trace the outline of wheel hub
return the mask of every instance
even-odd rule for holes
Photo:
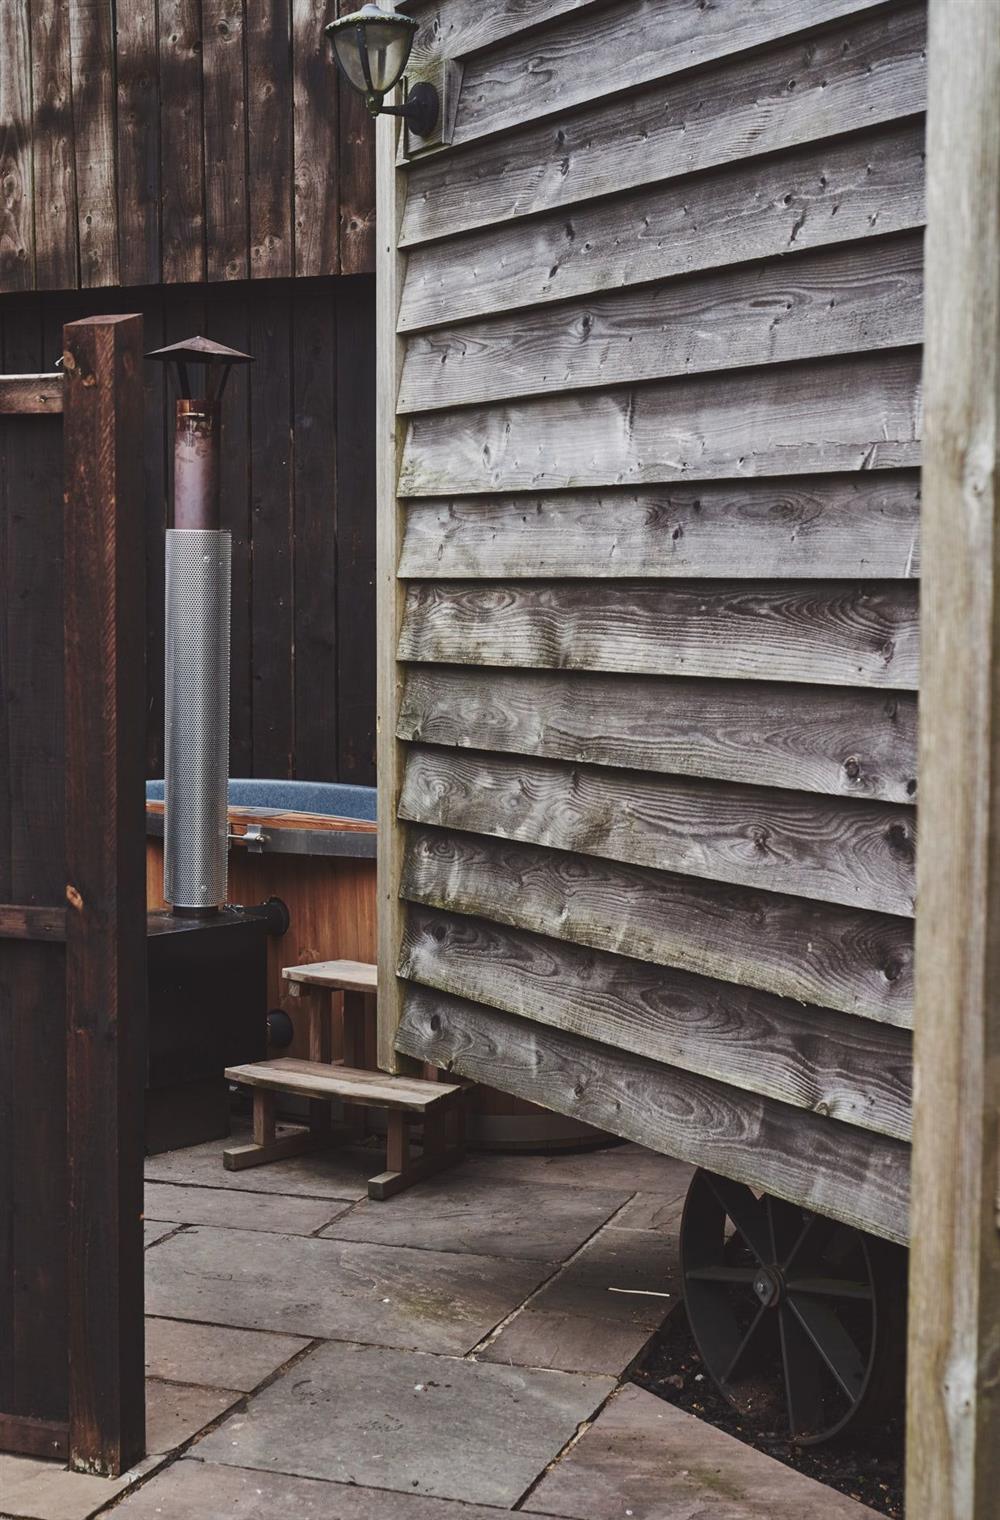
[[[763,1307],[770,1309],[777,1308],[783,1298],[784,1284],[780,1269],[776,1266],[760,1266],[754,1278],[753,1289]]]

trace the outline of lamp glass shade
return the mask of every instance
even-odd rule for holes
[[[338,63],[350,83],[363,94],[371,92],[381,96],[390,92],[400,80],[407,66],[417,26],[415,19],[367,3],[361,10],[327,27]],[[366,77],[362,53],[362,37],[364,53],[367,57],[370,80]]]

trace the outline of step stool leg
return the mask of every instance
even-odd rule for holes
[[[226,1170],[238,1171],[318,1150],[326,1146],[332,1137],[321,1131],[299,1130],[280,1135],[276,1134],[276,1110],[277,1094],[273,1090],[254,1088],[253,1093],[253,1136],[250,1142],[227,1147],[223,1153],[223,1163]]]
[[[332,994],[326,989],[310,988],[307,993],[303,990],[309,1023],[309,1059],[316,1062],[330,1063],[332,1059]],[[309,1129],[318,1135],[328,1133],[332,1126],[330,1104],[322,1100],[309,1100]]]
[[[419,1181],[456,1163],[464,1157],[464,1145],[449,1138],[448,1127],[452,1111],[462,1108],[460,1097],[458,1102],[436,1105],[425,1113],[423,1123],[423,1151],[417,1159],[411,1159],[409,1141],[409,1115],[404,1112],[389,1111],[387,1171],[369,1180],[369,1199],[384,1201]]]
[[[253,1093],[253,1140],[255,1145],[264,1146],[274,1142],[276,1135],[276,1094],[271,1090],[255,1089]]]
[[[343,1056],[345,1066],[360,1069],[365,1069],[365,1014],[366,996],[362,993],[346,990],[343,995]],[[364,1139],[367,1131],[367,1111],[361,1107],[345,1103],[345,1122],[353,1138],[359,1141]]]

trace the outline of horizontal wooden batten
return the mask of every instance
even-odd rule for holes
[[[920,477],[914,470],[780,480],[747,480],[671,486],[658,491],[612,491],[416,501],[408,505],[399,573],[404,577],[559,578],[586,577],[596,598],[601,580],[634,577],[829,579],[833,578],[908,579],[919,574]]]
[[[61,907],[46,907],[31,905],[18,905],[0,904],[0,939],[10,939],[59,942],[66,939],[66,909]]]
[[[876,241],[745,266],[720,274],[702,275],[542,309],[526,322],[522,314],[414,335],[407,345],[397,410],[404,413],[532,395],[543,395],[770,363],[813,359],[919,343],[922,335],[922,236],[908,233],[901,238]]]
[[[911,917],[914,909],[915,810],[887,803],[813,797],[767,789],[612,771],[548,761],[410,747],[398,812],[403,820],[491,835],[733,884]]]
[[[526,224],[476,232],[410,251],[399,316],[399,330],[406,332],[651,282],[711,269],[922,227],[924,219],[923,124],[918,118],[852,138],[826,142],[623,197],[594,201],[567,213],[552,213]]]
[[[420,665],[407,673],[397,729],[399,739],[483,751],[533,756],[661,774],[682,775],[832,795],[911,803],[916,795],[916,698],[910,693],[885,693],[668,677],[612,676],[570,673],[489,671]]]
[[[912,1092],[912,1041],[906,1032],[743,987],[561,942],[540,934],[509,929],[478,919],[413,908],[408,915],[397,972],[407,979],[574,1034],[856,1126],[907,1141],[910,1136]]]
[[[592,857],[481,836],[413,827],[407,840],[401,891],[407,900],[524,929],[543,927],[550,937],[724,980],[906,1028],[912,1027],[913,967],[912,924],[906,919],[732,886]]]
[[[398,652],[400,659],[466,665],[712,677],[912,690],[918,683],[918,595],[916,585],[869,586],[855,583],[813,581],[804,586],[776,583],[676,581],[662,586],[651,582],[569,581],[551,583],[507,581],[501,584],[431,581],[409,585]]]
[[[889,354],[732,372],[724,376],[670,380],[643,387],[411,416],[407,426],[399,484],[400,495],[421,496],[665,483],[672,481],[914,466],[920,459],[920,350],[909,349]]]
[[[749,49],[877,4],[880,0],[758,0],[750,7],[745,0],[718,0],[711,6],[676,5],[675,0],[625,0],[580,10],[547,0],[537,17],[559,23],[525,36],[500,34],[499,27],[514,7],[506,3],[495,21],[470,32],[459,18],[451,25],[451,50],[486,46],[486,37],[497,44],[482,59],[467,59],[454,136],[455,145],[497,134],[619,91]],[[533,19],[530,7],[517,6],[521,21]],[[437,27],[423,34],[438,40]],[[476,0],[477,10],[489,9]]]
[[[0,416],[29,414],[44,415],[60,414],[63,410],[63,378],[61,373],[52,373],[20,375],[0,375]]]
[[[32,1458],[53,1460],[58,1459],[65,1460],[69,1453],[69,1422],[47,1420],[25,1416],[0,1414],[0,1453],[9,1453]]]
[[[805,1207],[901,1243],[907,1240],[909,1147],[899,1141],[848,1128],[771,1100],[572,1034],[540,1027],[526,1020],[430,989],[410,986],[396,1043],[402,1052],[577,1118],[637,1142],[766,1190]]]
[[[924,109],[926,10],[922,3],[846,16],[843,22],[820,33],[794,37],[769,49],[681,77],[668,76],[635,94],[606,101],[600,93],[584,105],[496,140],[415,161],[411,167],[400,242],[404,247],[619,192],[887,122]],[[496,8],[475,7],[483,25],[491,26]],[[454,57],[443,36],[440,45]]]
[[[488,7],[479,0],[457,0],[443,7],[439,0],[412,0],[406,7],[407,14],[419,23],[413,51],[417,61],[424,55],[455,58],[486,48],[560,19],[570,13],[605,4],[607,0],[492,0]]]

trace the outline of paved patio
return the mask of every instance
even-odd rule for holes
[[[68,1473],[53,1464],[0,1457],[0,1517],[80,1520],[111,1509],[124,1520],[488,1520],[506,1510],[581,1520],[797,1520],[814,1511],[828,1520],[863,1520],[872,1513],[621,1380],[669,1307],[677,1288],[676,1233],[688,1168],[633,1146],[565,1158],[474,1156],[454,1171],[384,1204],[369,1203],[364,1192],[373,1154],[359,1152],[304,1158],[242,1173],[224,1172],[218,1144],[153,1159],[146,1169],[149,1459],[118,1483]]]

